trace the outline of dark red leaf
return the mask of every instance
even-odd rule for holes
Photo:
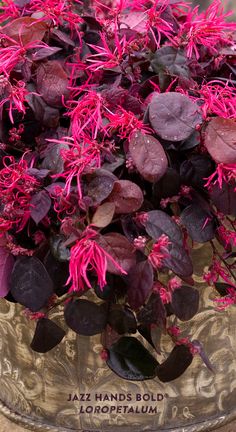
[[[37,90],[43,98],[47,104],[56,107],[62,107],[62,95],[66,101],[70,93],[68,88],[69,84],[69,80],[65,71],[59,62],[55,60],[51,60],[46,63],[41,63],[37,70]]]
[[[99,237],[97,241],[112,257],[127,273],[132,266],[136,263],[135,250],[132,244],[122,235],[115,232],[113,232]],[[108,272],[115,274],[120,274],[120,272],[108,258]]]
[[[150,293],[152,289],[153,285],[153,270],[152,266],[148,260],[146,260],[136,264],[136,265],[131,268],[128,274],[128,301],[132,309],[137,309],[144,304],[146,299]]]
[[[163,211],[159,210],[154,210],[149,212],[148,213],[148,218],[146,224],[145,222],[145,227],[147,232],[154,240],[158,240],[161,235],[164,234],[168,236],[171,242],[174,242],[182,246],[183,240],[182,233],[180,229],[170,216]]]
[[[134,183],[128,180],[119,180],[114,183],[112,192],[106,200],[115,204],[115,212],[118,214],[124,213],[129,213],[137,211],[143,204],[143,194],[140,188]]]
[[[47,29],[48,29],[48,24],[44,21],[38,20],[29,16],[25,16],[11,21],[3,27],[2,27],[1,31],[6,35],[13,39],[17,42],[26,45],[34,41],[41,41],[43,38]],[[7,40],[7,45],[12,45],[15,43]]]
[[[212,119],[209,123],[206,129],[205,134],[205,145],[212,158],[218,163],[231,164],[236,164],[236,122],[232,119],[227,119],[218,117]]]
[[[138,131],[133,134],[129,143],[129,150],[134,163],[139,173],[143,176],[145,180],[152,182],[156,182],[165,174],[168,164],[167,158],[164,151],[162,146],[158,140],[150,135],[146,135],[139,131]]]
[[[87,175],[88,186],[87,184],[87,189],[86,191],[88,196],[92,199],[93,205],[97,205],[99,204],[109,196],[113,188],[114,183],[117,179],[117,178],[114,174],[107,170],[103,169],[99,169],[95,171],[94,172],[94,173],[88,176]]]
[[[165,326],[166,316],[166,311],[163,303],[160,297],[159,293],[152,293],[146,305],[138,312],[137,317],[138,321],[142,324],[147,325],[151,324],[155,324],[160,327],[164,327]]]

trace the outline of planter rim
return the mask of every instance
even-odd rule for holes
[[[77,430],[69,428],[56,427],[47,423],[35,420],[35,421],[30,418],[15,412],[9,408],[0,400],[0,413],[6,417],[13,422],[28,429],[32,431],[55,432],[85,432],[81,429]],[[169,428],[159,429],[150,429],[146,432],[192,432],[211,431],[220,427],[236,419],[236,410],[232,411],[224,414],[217,417],[214,417],[209,420],[196,423],[191,425],[173,428],[174,427]],[[90,431],[86,428],[86,432]],[[128,432],[127,428],[124,432]],[[122,426],[120,429],[122,430]],[[93,432],[92,428],[91,432]]]

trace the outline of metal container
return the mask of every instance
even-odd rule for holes
[[[210,430],[231,420],[236,416],[235,402],[236,398],[236,307],[223,312],[217,312],[214,308],[213,300],[216,293],[204,284],[201,276],[203,268],[207,266],[211,254],[208,247],[193,250],[193,257],[195,265],[194,280],[201,293],[201,304],[199,312],[190,322],[182,323],[182,329],[187,331],[190,336],[201,341],[215,369],[214,373],[210,372],[202,362],[201,358],[196,356],[191,366],[179,379],[167,384],[160,383],[158,379],[136,382],[125,381],[116,376],[106,365],[99,355],[101,349],[100,336],[86,337],[78,336],[69,329],[61,344],[46,354],[36,354],[29,347],[36,323],[28,320],[22,313],[22,308],[18,305],[1,300],[0,307],[0,411],[13,421],[23,425],[31,430],[47,431],[126,432],[133,430],[137,432],[169,431],[174,432],[193,432]],[[64,326],[62,310],[54,312],[53,318]],[[170,351],[169,341],[163,338],[162,347],[164,353]],[[110,400],[117,398],[121,400]]]

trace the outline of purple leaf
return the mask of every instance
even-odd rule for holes
[[[112,192],[107,199],[108,202],[113,202],[115,205],[115,212],[118,214],[125,213],[123,214],[134,212],[138,210],[142,205],[144,200],[142,191],[138,185],[128,180],[119,180],[114,183]]]
[[[48,194],[45,190],[41,190],[41,191],[32,196],[31,203],[31,209],[30,213],[32,218],[35,222],[37,224],[45,217],[50,209],[51,205],[51,199]]]
[[[182,321],[188,321],[197,313],[199,305],[199,291],[193,287],[187,286],[183,286],[175,289],[172,295],[172,299],[171,304],[174,314]]]
[[[129,150],[134,163],[137,169],[144,179],[150,182],[155,182],[159,180],[165,173],[167,169],[168,163],[167,158],[164,151],[162,146],[158,140],[150,135],[146,135],[139,131],[138,131],[133,134],[129,143]]]
[[[65,71],[59,62],[55,60],[51,60],[46,63],[41,63],[37,70],[37,90],[43,98],[46,103],[54,107],[62,107],[62,95],[65,100],[69,97],[69,93],[70,93],[68,88],[69,84],[69,80]]]
[[[117,179],[117,177],[112,173],[111,172],[104,169],[98,169],[92,174],[87,176],[88,183],[86,192],[87,192],[88,197],[92,199],[93,203],[93,205],[97,205],[99,204],[109,196],[112,191],[114,183]]]
[[[47,352],[59,344],[65,335],[65,331],[54,322],[47,318],[42,318],[38,320],[35,331],[33,339],[30,345],[31,349],[36,352],[43,353]]]
[[[205,136],[205,140],[204,144],[211,156],[217,163],[232,164],[236,164],[236,122],[232,119],[227,119],[218,117],[212,119],[209,123],[206,129]]]
[[[11,255],[7,249],[1,246],[0,247],[0,297],[5,297],[8,293],[10,290],[10,282],[9,284],[10,277],[14,264],[14,259],[13,255]]]
[[[189,349],[186,345],[176,345],[173,349],[166,360],[162,364],[158,366],[157,371],[157,375],[161,382],[169,382],[176,379],[183,374],[190,365],[192,363],[193,357]]]
[[[47,302],[53,293],[53,283],[45,267],[39,259],[34,257],[23,256],[18,258],[14,265],[10,280],[11,290],[12,295],[17,302],[34,312],[39,311]]]
[[[164,234],[168,236],[171,242],[174,242],[181,246],[182,246],[183,240],[182,233],[180,229],[170,216],[163,211],[159,210],[155,210],[148,212],[148,219],[145,226],[147,232],[154,240],[158,240],[161,235]]]
[[[137,315],[137,318],[140,323],[144,325],[155,324],[160,327],[165,327],[166,317],[166,311],[163,303],[160,297],[159,293],[153,292],[155,293],[152,293],[146,305],[141,309],[140,310]]]
[[[207,242],[211,240],[215,237],[215,231],[216,227],[215,220],[212,214],[211,214],[204,209],[197,203],[193,203],[187,207],[183,210],[180,217],[181,221],[187,230],[188,233],[192,240],[196,242],[203,243]]]
[[[217,184],[213,186],[210,192],[210,196],[213,203],[216,207],[219,210],[224,214],[229,215],[236,216],[236,207],[235,190],[235,186],[236,185],[224,182],[223,181],[222,188],[219,188]]]
[[[150,293],[152,289],[153,285],[153,269],[151,264],[147,260],[138,263],[130,269],[128,276],[128,301],[132,309],[137,309],[144,304],[146,299]]]
[[[61,48],[57,47],[45,47],[40,49],[35,53],[32,56],[32,60],[34,61],[38,61],[46,58],[52,55],[53,55],[58,52],[61,51]]]
[[[132,244],[122,235],[115,232],[113,232],[99,237],[97,241],[103,248],[127,273],[130,269],[136,262],[135,250]],[[120,271],[114,265],[111,260],[110,261],[108,257],[108,272],[115,274],[120,274]]]
[[[202,122],[202,117],[200,114],[198,105],[190,100],[191,99],[185,95],[173,92],[166,92],[168,93],[156,94],[154,95],[149,106],[149,118],[151,125],[157,134],[159,136],[163,139],[170,141],[181,141],[186,139],[195,131],[195,127]]]

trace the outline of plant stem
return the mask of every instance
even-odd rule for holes
[[[231,275],[234,280],[236,281],[236,277],[232,271],[228,263],[227,262],[220,253],[214,244],[212,240],[210,241],[214,254],[216,254],[224,264],[228,271]]]

